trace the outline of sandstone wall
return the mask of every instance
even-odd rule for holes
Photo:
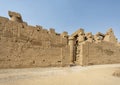
[[[115,44],[103,41],[100,43],[94,43],[86,42],[86,43],[82,45],[82,59],[81,57],[82,61],[82,65],[93,65],[96,64],[94,65],[99,64],[107,64],[120,63],[120,46],[119,46]]]
[[[37,25],[35,26],[31,26],[24,22],[21,15],[18,13],[9,11],[8,13],[10,17],[10,19],[4,17],[0,17],[0,68],[14,68],[19,67],[17,68],[30,67],[39,67],[54,66],[58,66],[77,65],[86,65],[101,64],[105,64],[120,63],[120,42],[119,44],[117,40],[111,27],[105,34],[98,32],[98,33],[94,35],[90,32],[86,33],[85,31],[84,33],[84,29],[80,29],[75,32],[70,36],[69,36],[67,32],[64,32],[60,34],[55,32],[55,29],[51,28],[50,29],[50,30],[45,29],[41,26]]]
[[[11,21],[9,19],[2,17],[0,17],[0,68],[4,68],[19,67],[27,67],[48,66],[63,66],[68,65],[70,61],[69,60],[69,54],[70,54],[69,50],[68,41],[67,37],[62,37],[60,34],[56,33],[55,32],[50,30],[50,31],[47,30],[42,28],[41,26],[32,26],[26,25],[28,24],[24,22],[22,23]]]

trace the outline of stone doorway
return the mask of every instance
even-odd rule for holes
[[[84,30],[83,29],[79,29],[79,30],[72,34],[69,40],[70,48],[71,62],[76,65],[79,65],[81,62],[81,43],[84,41],[85,37]]]

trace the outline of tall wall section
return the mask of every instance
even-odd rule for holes
[[[63,34],[59,34],[54,31],[54,29],[47,30],[42,28],[41,26],[30,26],[26,24],[28,23],[22,22],[22,23],[9,20],[9,19],[4,17],[0,17],[0,68],[23,67],[34,67],[41,66],[39,67],[46,66],[64,66],[69,64],[70,62],[69,57],[70,51],[69,53],[68,38]]]
[[[112,63],[116,64],[114,63],[120,63],[120,46],[116,45],[116,44],[104,41],[103,41],[99,43],[94,43],[86,42],[83,44],[82,45],[82,59],[81,57],[82,61],[82,65],[89,65],[104,64],[114,64]]]
[[[27,23],[23,21],[21,15],[18,13],[9,11],[8,13],[10,17],[10,19],[4,17],[0,17],[0,68],[10,68],[37,67],[57,66],[76,65],[88,65],[101,64],[105,64],[120,63],[120,44],[117,40],[112,29],[109,29],[105,34],[98,32],[98,33],[94,35],[90,32],[86,33],[85,34],[84,29],[80,29],[75,32],[70,36],[69,36],[67,32],[64,32],[60,34],[55,32],[55,30],[51,28],[50,30],[45,29],[41,26],[31,26],[27,24]]]

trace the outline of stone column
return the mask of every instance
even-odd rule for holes
[[[69,41],[70,51],[70,64],[73,64],[74,50],[74,37],[69,37]]]

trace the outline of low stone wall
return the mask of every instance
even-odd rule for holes
[[[117,45],[113,43],[103,41],[99,43],[94,43],[86,42],[86,43],[82,45],[82,58],[80,58],[84,61],[82,61],[82,65],[89,65],[104,64],[111,64],[120,63],[120,46]]]
[[[16,44],[14,47],[14,44],[10,43],[12,44],[5,44],[6,45],[10,47],[3,46],[2,47],[0,47],[1,51],[0,49],[0,68],[17,68],[18,66],[18,68],[22,67],[20,68],[29,67],[39,67],[54,66],[64,66],[69,65],[69,60],[68,55],[69,57],[69,52],[66,51],[69,51],[69,47],[59,48],[50,48],[34,47],[23,47],[21,51],[21,47],[17,48],[15,48]],[[11,47],[9,46],[10,45],[11,45]],[[4,47],[4,49],[2,48],[3,47]]]

